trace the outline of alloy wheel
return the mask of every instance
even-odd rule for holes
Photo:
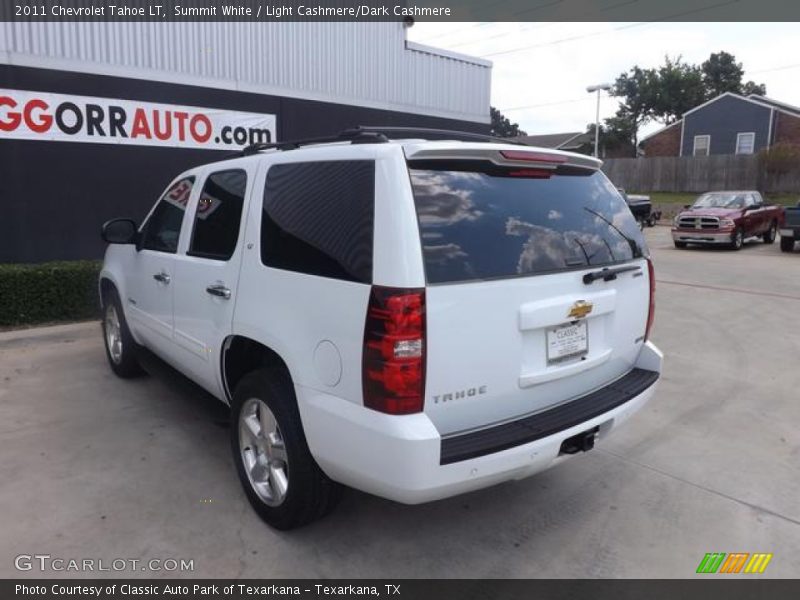
[[[275,416],[266,403],[257,398],[250,398],[243,405],[239,418],[239,442],[242,462],[252,488],[260,499],[269,506],[278,506],[283,503],[289,488],[289,467],[288,458],[283,438]]]
[[[116,364],[120,364],[122,359],[123,347],[120,322],[119,317],[114,304],[109,304],[105,313],[105,331],[106,343],[109,355],[112,361]]]

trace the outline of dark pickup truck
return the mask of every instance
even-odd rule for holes
[[[736,250],[742,248],[745,238],[760,237],[764,243],[771,244],[776,238],[778,230],[784,222],[784,207],[777,205],[770,205],[765,203],[760,193],[756,191],[721,191],[705,193],[698,197],[693,204],[688,206],[675,217],[672,230],[673,241],[676,248],[684,248],[689,244],[721,244]]]
[[[780,247],[783,252],[792,252],[794,248],[795,242],[800,241],[800,201],[798,201],[797,207],[790,207],[785,209],[785,219],[784,223],[780,228],[780,237],[781,235]]]
[[[640,227],[642,229],[645,225],[653,227],[661,217],[661,211],[653,211],[650,197],[645,195],[630,195],[622,188],[617,188],[620,193],[628,205],[630,210]]]

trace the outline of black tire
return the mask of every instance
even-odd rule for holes
[[[342,486],[329,479],[317,465],[310,453],[303,430],[292,383],[284,369],[264,368],[252,372],[243,377],[237,386],[233,396],[230,435],[232,451],[237,472],[249,502],[264,521],[276,529],[287,530],[305,525],[324,516],[333,510],[341,497]],[[249,413],[262,433],[260,444],[252,437],[242,433]],[[275,432],[264,431],[262,416],[263,404],[269,409],[270,414],[266,417],[269,422],[274,418]],[[285,494],[275,493],[273,473],[277,473],[285,484]],[[245,456],[253,461],[250,471],[245,464]],[[261,446],[270,446],[270,451],[262,451]],[[279,440],[276,444],[266,440]],[[253,481],[248,473],[253,473]]]
[[[785,237],[781,236],[780,243],[780,247],[781,251],[786,252],[793,252],[795,242],[794,238]]]
[[[733,234],[730,246],[732,250],[738,251],[743,247],[744,239],[744,230],[741,228],[737,228]]]
[[[777,224],[774,220],[770,225],[769,229],[763,234],[762,239],[765,244],[770,244],[774,243],[777,235]]]
[[[127,379],[137,377],[146,374],[138,362],[139,347],[131,333],[116,289],[110,288],[104,296],[102,325],[104,345],[107,359],[112,370],[118,377]]]
[[[687,242],[678,241],[674,241],[674,244],[675,248],[682,249],[686,248],[687,246]]]

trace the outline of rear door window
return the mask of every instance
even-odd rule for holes
[[[264,195],[261,237],[261,257],[264,265],[319,276],[371,284],[372,270],[374,205],[374,161],[353,160],[280,164],[272,166],[268,172]]]
[[[644,256],[646,252],[644,239],[626,203],[615,188],[601,172],[560,166],[553,174],[501,168],[489,163],[466,161],[450,164],[444,161],[411,161],[409,166],[422,244],[427,281],[432,284],[529,276],[620,263]]]
[[[207,178],[198,200],[191,243],[188,253],[189,255],[226,261],[232,256],[238,240],[247,179],[245,170],[236,169],[212,173]]]

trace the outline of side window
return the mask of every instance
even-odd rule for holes
[[[192,237],[188,254],[203,257],[220,260],[228,260],[232,256],[238,240],[247,179],[246,171],[241,170],[228,170],[210,174],[206,180],[199,198],[194,221]]]
[[[141,248],[168,253],[176,253],[184,213],[194,184],[194,177],[187,177],[178,181],[170,187],[160,200],[142,229],[142,235]]]
[[[710,152],[710,135],[695,135],[694,139],[693,156],[708,156]]]
[[[744,195],[744,203],[745,207],[749,207],[753,206],[757,204],[757,202],[755,198],[752,194],[748,194]]]
[[[356,160],[273,165],[269,170],[265,186],[261,232],[261,257],[264,264],[271,267],[344,280],[371,283],[372,273],[375,168],[373,161]]]
[[[745,132],[737,134],[736,148],[735,153],[738,154],[754,154],[754,143],[755,133],[751,132]]]

